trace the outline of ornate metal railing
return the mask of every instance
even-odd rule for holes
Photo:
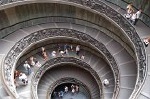
[[[138,2],[138,1],[143,2],[141,1],[143,0],[139,0],[137,1],[134,1],[132,2],[134,6],[134,8],[136,11],[140,8],[137,7],[141,7],[140,6],[142,7],[142,12],[140,17],[141,21],[143,21],[145,24],[146,25],[150,27],[150,15],[147,13],[149,13],[147,7],[150,6],[147,2],[149,1],[147,0],[144,1],[148,1],[143,5],[145,6],[142,6],[140,5],[142,4]],[[103,2],[108,2],[119,7],[125,11],[127,6],[132,0],[127,0],[129,1],[123,0],[103,0]]]
[[[106,2],[110,2],[116,5],[122,7],[120,8],[125,9],[128,3],[127,2],[122,0],[118,1],[114,0],[105,0]],[[71,1],[82,4],[88,4],[88,6],[92,6],[93,3],[94,6],[95,1],[99,1],[97,0],[69,0],[67,1]],[[25,1],[26,0],[0,0],[0,5],[3,5],[13,3]],[[145,13],[142,13],[142,17],[141,18],[144,23],[149,26],[150,26],[150,21],[149,23],[150,17],[150,16]],[[90,3],[91,1],[92,3]]]
[[[0,5],[2,5],[12,3],[20,1],[25,1],[23,0],[0,0]]]
[[[67,83],[72,83],[80,86],[80,92],[83,92],[87,98],[88,97],[90,99],[91,99],[91,93],[89,89],[85,84],[78,80],[74,78],[66,77],[64,78],[62,78],[51,84],[48,89],[47,94],[47,99],[50,99],[52,97],[53,93],[54,92],[56,87],[62,84]]]
[[[118,28],[119,26],[129,38],[131,41],[135,49],[135,51],[137,58],[138,72],[136,85],[132,95],[131,98],[134,98],[137,94],[139,91],[146,76],[147,67],[146,66],[146,59],[145,50],[142,42],[140,38],[136,32],[135,28],[120,14],[104,3],[98,0],[64,0],[64,1],[72,3],[81,5],[93,10],[93,11],[97,11],[100,14],[102,14],[108,17],[114,22],[115,22],[117,26],[118,24]],[[26,39],[21,39],[25,42],[29,42],[25,40],[27,39],[27,37]],[[30,38],[33,43],[35,41],[32,39]],[[20,48],[17,49],[20,50],[21,46]],[[11,52],[11,54],[15,54],[13,53]],[[8,56],[10,54],[9,52]],[[11,63],[11,62],[12,61],[8,62]],[[16,54],[13,56],[14,57]],[[8,65],[9,67],[9,64]]]
[[[10,82],[11,86],[13,86],[12,89],[13,89],[12,94],[14,91],[16,95],[16,90],[14,85],[13,74],[15,67],[15,65],[18,59],[24,51],[26,51],[29,47],[38,42],[44,40],[56,37],[66,37],[74,39],[77,39],[83,42],[85,42],[91,45],[91,47],[95,48],[97,51],[102,53],[110,65],[114,73],[116,86],[115,87],[115,91],[118,90],[119,90],[119,74],[120,76],[119,72],[118,67],[114,58],[113,57],[103,44],[99,42],[90,36],[86,34],[75,30],[67,29],[47,29],[45,30],[41,30],[31,34],[23,38],[14,45],[11,50],[10,50],[5,58],[3,67],[6,67],[4,68],[3,68],[6,73],[4,73],[4,77],[6,82]],[[10,85],[8,84],[7,86],[9,87]],[[9,74],[10,76],[6,75]],[[117,94],[118,93],[114,94],[117,95]],[[9,72],[8,70],[9,68]],[[7,78],[8,77],[10,78]]]
[[[41,78],[46,71],[56,66],[63,64],[70,64],[74,65],[78,67],[80,67],[84,69],[90,73],[95,79],[99,87],[99,90],[101,94],[100,95],[101,99],[102,98],[102,94],[103,90],[102,91],[103,86],[102,88],[102,83],[100,79],[99,78],[98,74],[89,66],[91,65],[88,65],[88,64],[84,62],[79,59],[77,59],[73,57],[56,57],[58,58],[54,58],[49,60],[42,65],[43,66],[39,68],[35,74],[32,79],[32,83],[31,92],[33,93],[32,96],[33,94],[33,99],[38,99],[37,90],[38,88],[38,84]],[[57,81],[52,84],[54,85],[51,85],[49,89],[50,89],[50,94],[52,94],[52,92],[56,86],[57,86],[59,82]],[[89,93],[92,97],[92,93],[89,92]],[[60,81],[62,82],[61,79]],[[89,98],[92,99],[94,98]]]
[[[74,3],[80,4],[84,6],[88,7],[105,15],[115,22],[125,33],[129,38],[133,44],[137,58],[138,71],[137,80],[134,90],[130,98],[133,99],[138,93],[143,84],[144,81],[147,75],[146,70],[147,72],[146,60],[146,56],[144,46],[140,38],[135,29],[121,14],[117,12],[109,6],[99,0],[66,0]]]

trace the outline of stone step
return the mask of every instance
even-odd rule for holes
[[[130,62],[128,61],[131,60],[130,55],[122,48],[124,47],[120,48],[122,47],[115,41],[111,38],[105,34],[104,33],[100,33],[99,31],[92,28],[87,27],[85,26],[74,24],[58,23],[49,23],[50,26],[49,29],[52,25],[52,28],[69,28],[74,29],[79,31],[84,32],[101,42],[105,45],[106,45],[106,46],[114,56],[116,60],[119,64],[122,64],[126,62]],[[86,58],[85,56],[85,61],[91,65],[92,65],[92,63],[94,66],[95,69],[98,68],[97,71],[99,71],[100,73],[99,75],[103,77],[100,79],[104,79],[107,78],[108,79],[112,77],[112,73],[106,72],[104,72],[108,70],[107,69],[106,67],[102,69],[102,73],[99,69],[101,69],[101,66],[97,66],[101,63],[97,63],[95,61],[96,58],[93,59],[93,56],[89,54],[88,54]],[[48,25],[46,24],[41,24],[43,25],[32,26],[34,27],[25,28],[20,30],[18,30],[22,32],[21,35],[26,36],[24,35],[29,34],[36,31],[41,30],[45,27],[44,26],[48,27]],[[14,36],[11,36],[11,35],[6,38],[5,42],[14,41],[16,41],[11,38],[12,37]],[[19,37],[14,39],[18,40],[20,38],[21,40],[21,36],[17,36]],[[122,55],[126,57],[124,58],[120,58]],[[42,59],[40,55],[39,59],[42,60]],[[42,61],[41,61],[41,63],[45,63]],[[114,46],[110,46],[112,45],[114,44]],[[4,45],[6,45],[5,43]],[[94,63],[95,63],[94,65],[93,63]],[[17,32],[16,33],[17,35]]]

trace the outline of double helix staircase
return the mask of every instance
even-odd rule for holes
[[[103,30],[99,30],[95,27],[91,28],[91,27],[73,23],[57,22],[58,23],[53,23],[41,24],[34,26],[26,28],[20,29],[9,35],[1,39],[0,38],[0,43],[1,47],[3,47],[0,51],[0,59],[4,59],[3,58],[8,52],[15,43],[24,37],[30,34],[39,30],[41,30],[49,28],[66,28],[76,30],[85,33],[89,35],[100,42],[102,42],[114,57],[118,65],[118,67],[120,71],[120,81],[119,85],[120,89],[119,92],[118,99],[128,99],[134,89],[136,81],[137,73],[137,66],[135,61],[133,57],[128,52],[125,47],[113,38],[100,31],[104,31]],[[108,87],[104,88],[104,97],[107,99],[111,99],[113,95],[115,85],[113,76],[112,71],[109,66],[109,65],[105,63],[102,59],[98,58],[93,54],[86,53],[86,57],[84,61],[90,65],[98,74],[102,81],[106,78],[109,80],[111,85]],[[55,70],[52,72],[47,72],[45,73],[40,81],[39,86],[38,93],[40,98],[46,97],[46,94],[45,94],[48,90],[48,85],[49,87],[51,83],[55,81],[63,75],[63,76],[67,76],[64,71],[65,71],[62,67],[63,71]],[[30,95],[30,91],[23,91],[30,89],[30,82],[29,81],[29,85],[25,88],[20,89],[17,91],[21,98],[31,98]],[[149,86],[146,84],[140,95],[139,99],[143,98],[144,99],[149,99],[150,96],[147,94],[149,91],[147,86]],[[95,86],[90,86],[91,83],[89,81],[89,88],[91,88],[92,92],[93,97],[96,97],[93,99],[97,99],[98,95],[99,95],[95,89],[94,91]],[[39,59],[40,63],[44,64],[44,62],[41,56],[36,54],[35,57]],[[71,71],[73,72],[69,72],[71,77],[74,77],[75,72],[70,68],[65,72]],[[150,78],[147,78],[146,82],[148,82]],[[7,94],[5,96],[7,99]],[[3,90],[3,87],[0,88]],[[89,75],[89,79],[91,79],[90,77]],[[81,79],[80,77],[77,79]],[[28,94],[28,95],[25,94],[29,93]],[[45,79],[48,78],[50,79]],[[85,81],[87,80],[86,78]]]
[[[54,28],[67,28],[77,30],[86,33],[104,44],[114,57],[117,62],[119,66],[120,74],[121,77],[120,82],[120,90],[119,97],[121,97],[125,98],[129,97],[132,92],[133,91],[136,80],[136,65],[134,60],[130,54],[128,53],[124,47],[112,38],[103,33],[102,34],[99,30],[95,30],[92,28],[77,24],[73,24],[69,23],[70,24],[64,23],[50,23],[48,24],[44,24],[32,27],[31,27],[24,29],[18,30],[22,32],[22,34],[29,34],[38,30],[44,29],[47,27],[53,26],[51,27]],[[106,77],[107,78],[113,81],[112,77],[109,75],[112,75],[110,71],[110,70],[106,72],[105,73],[105,69],[106,71],[108,66],[99,66],[100,62],[100,60],[97,61],[96,58],[93,57],[93,55],[90,55],[84,60],[88,63],[97,71],[103,81]],[[108,88],[105,88],[106,91],[104,91],[106,97],[111,98],[113,94],[113,91],[108,91],[107,92]],[[114,83],[110,83],[112,84],[113,87],[114,85]],[[124,93],[129,93],[125,95]],[[14,34],[17,33],[16,31]],[[125,57],[120,57],[123,56]],[[100,68],[102,69],[97,69]],[[7,36],[6,38],[8,38]],[[64,26],[66,27],[63,27]],[[129,83],[126,83],[127,82]]]
[[[100,32],[99,30],[95,30],[92,28],[84,26],[78,24],[74,24],[68,23],[70,24],[64,23],[48,23],[50,24],[45,24],[39,25],[32,27],[27,28],[25,29],[21,29],[6,37],[2,39],[7,45],[11,46],[12,43],[16,42],[23,37],[36,31],[41,30],[47,27],[52,28],[67,28],[77,30],[86,33],[104,44],[114,57],[118,64],[119,64],[120,76],[121,76],[120,83],[120,89],[119,98],[123,96],[124,99],[128,97],[129,97],[132,92],[133,91],[136,79],[136,65],[134,60],[124,48],[116,41],[110,37],[105,34]],[[94,68],[98,73],[102,79],[103,80],[106,78],[108,78],[113,81],[115,79],[111,79],[111,76],[109,76],[113,74],[109,71],[105,72],[106,71],[108,66],[98,66],[100,61],[99,59],[97,63],[93,62],[96,61],[92,55],[88,56],[89,59],[85,59],[90,65],[94,67]],[[112,97],[113,93],[113,92],[110,87],[110,90],[112,91],[107,91],[109,89],[105,88],[106,91],[103,92],[106,94],[103,96],[110,98]],[[124,93],[129,93],[125,95]],[[19,36],[14,36],[14,35],[18,35]],[[114,86],[114,83],[111,84]],[[123,56],[125,57],[120,57]],[[95,63],[94,65],[92,64]],[[102,69],[97,69],[100,68]],[[129,72],[124,72],[127,71]],[[124,83],[127,82],[129,83]],[[66,27],[63,27],[64,26]]]

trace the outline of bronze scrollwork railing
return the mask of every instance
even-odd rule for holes
[[[133,97],[134,98],[140,89],[143,83],[146,76],[147,76],[146,71],[147,71],[146,60],[145,50],[142,42],[140,38],[136,32],[135,28],[120,14],[104,3],[98,0],[64,0],[64,1],[82,5],[83,6],[91,8],[91,9],[101,13],[105,15],[115,22],[125,33],[128,36],[132,43],[134,47],[137,58],[138,72],[136,85],[132,95],[131,98]],[[7,72],[10,69],[12,69],[13,64],[12,62],[16,61],[14,60],[19,53],[15,53],[11,50],[8,55],[13,55],[11,56],[10,56],[12,60],[5,59],[10,62],[5,63],[7,62],[3,63],[8,66],[5,67]],[[37,38],[30,38],[31,37],[22,39],[23,42],[29,42],[28,39],[30,39],[31,42],[34,42],[35,39],[35,42]],[[23,45],[18,43],[18,44],[22,46],[20,46],[16,49],[14,50],[19,50],[19,52],[22,47],[24,48],[24,46],[27,47],[26,43],[23,47]],[[118,74],[115,73],[116,77]],[[8,80],[7,76],[6,79]],[[14,58],[14,59],[12,58],[13,56]],[[16,46],[18,46],[17,44]],[[11,64],[8,64],[9,63]]]
[[[94,48],[96,49],[103,54],[106,59],[110,65],[114,73],[116,85],[115,86],[115,90],[119,90],[119,72],[118,67],[114,58],[113,57],[103,44],[99,42],[90,36],[86,34],[75,30],[69,29],[62,29],[64,28],[58,29],[58,28],[56,29],[51,29],[41,30],[31,34],[23,38],[15,44],[11,50],[10,50],[5,58],[4,63],[4,71],[10,75],[8,80],[7,77],[8,77],[7,74],[4,74],[4,77],[5,81],[10,82],[11,85],[13,85],[13,92],[11,93],[16,92],[16,90],[14,84],[13,76],[13,72],[15,68],[15,63],[16,65],[17,60],[25,50],[34,44],[38,42],[43,40],[52,38],[57,37],[68,37],[73,39],[77,39],[83,42],[85,42],[89,44]],[[11,72],[8,72],[8,68],[9,70]],[[117,93],[113,94],[116,95],[117,95]],[[6,85],[9,86],[9,85],[10,84]]]
[[[84,62],[79,59],[72,57],[56,57],[58,58],[54,58],[49,60],[42,65],[43,66],[39,68],[35,74],[32,79],[32,86],[31,90],[33,91],[30,91],[34,94],[32,94],[34,99],[38,99],[37,90],[38,83],[45,72],[50,69],[61,64],[61,63],[66,64],[71,64],[76,66],[81,67],[87,71],[93,76],[97,83],[99,87],[100,93],[101,93],[100,96],[102,99],[102,91],[103,93],[102,88],[102,84],[101,80],[100,80],[98,75],[90,66],[89,64],[88,66],[88,64]],[[57,82],[53,84],[55,85],[50,86],[49,91],[51,95],[53,93],[51,92],[55,89],[53,88],[57,86],[59,82],[55,81]],[[90,92],[88,93],[91,95],[92,95]],[[63,82],[62,81],[63,79],[59,81]]]
[[[62,84],[65,83],[72,83],[76,84],[80,86],[80,90],[82,86],[82,89],[84,89],[84,91],[82,91],[89,99],[91,99],[91,93],[89,89],[85,84],[78,80],[74,78],[66,77],[64,78],[62,78],[51,84],[48,89],[47,94],[47,98],[50,99],[53,93],[53,92],[57,86]],[[81,90],[79,91],[81,92]]]
[[[76,0],[67,0],[68,1],[81,4],[81,5],[86,6],[101,13],[105,15],[111,19],[116,23],[117,23],[117,25],[121,27],[125,33],[129,38],[133,44],[137,58],[138,71],[137,80],[134,91],[133,92],[130,98],[132,99],[135,98],[143,84],[145,79],[147,75],[146,70],[147,72],[146,60],[146,56],[144,46],[141,40],[134,27],[119,13],[113,9],[109,6],[99,0],[77,0],[79,2],[76,2]]]

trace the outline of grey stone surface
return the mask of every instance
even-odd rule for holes
[[[57,80],[63,77],[72,77],[84,82],[90,89],[90,90],[94,91],[92,83],[94,83],[93,80],[89,80],[94,78],[90,78],[92,77],[87,73],[82,70],[81,70],[77,68],[76,69],[74,72],[74,68],[69,66],[65,67],[67,66],[63,67],[59,67],[59,69],[53,69],[48,71],[50,72],[47,72],[43,75],[46,77],[43,78],[42,76],[42,78],[39,85],[40,85],[38,88],[42,89],[41,88],[44,90],[45,89],[46,91],[48,86],[51,84],[49,82],[49,85],[48,84],[46,88],[46,85],[43,85],[43,82],[46,81],[50,81],[51,79],[45,79],[48,77],[49,78],[50,76],[54,78],[56,80]],[[43,92],[41,94],[44,92],[40,91],[37,92],[40,94],[40,92]],[[44,87],[40,87],[41,85]]]
[[[121,75],[120,73],[121,76],[125,75],[126,76],[127,75],[128,76],[132,75],[130,76],[135,75],[137,74],[137,70],[136,66],[135,68],[136,64],[133,60],[133,62],[127,63],[119,66],[120,71],[121,69]]]
[[[17,42],[24,37],[28,35],[28,34],[23,31],[21,29],[17,31],[12,34],[11,34],[4,38],[5,39],[10,41]]]
[[[148,99],[150,98],[146,96],[146,95],[141,93],[137,99]]]
[[[143,34],[142,35],[143,30],[144,29],[142,29],[138,31],[142,31],[142,32],[138,32],[141,33],[141,36],[145,36],[144,37],[150,34],[148,32],[144,32],[147,34]],[[149,50],[148,48],[147,50]],[[138,25],[137,24],[137,26],[138,26]],[[32,31],[32,30],[31,29],[31,31]],[[6,45],[5,44],[5,46],[6,46]]]
[[[71,25],[68,23],[55,23],[57,28],[66,28],[71,29]]]
[[[150,88],[149,84],[150,80],[150,75],[148,75],[146,81],[142,90],[142,93],[147,93],[149,95],[149,99],[150,97],[149,92],[150,94]]]
[[[0,54],[3,54],[1,55],[8,53],[10,49],[15,43],[15,42],[5,40],[1,39],[0,40],[0,44],[2,48],[0,48]]]
[[[134,60],[128,53],[126,50],[120,50],[117,54],[116,52],[114,56],[118,64],[120,64]],[[122,56],[123,56],[123,57],[122,58]]]
[[[110,37],[105,34],[101,33],[99,33],[96,39],[99,41],[103,42],[105,44],[112,40]]]
[[[128,89],[124,88],[121,88],[120,91],[118,98],[119,99],[127,99],[127,96],[128,98],[131,94],[133,90]]]
[[[123,87],[131,89],[134,89],[135,84],[136,80],[136,76],[123,76],[125,77],[121,76],[120,80],[121,78],[120,82],[120,86]]]
[[[94,38],[98,35],[99,31],[93,28],[87,27],[86,26],[86,30],[83,31],[85,32]]]
[[[84,31],[86,27],[81,25],[72,24],[72,29],[78,30],[79,31],[84,32]]]
[[[23,28],[22,30],[29,34],[30,34],[37,31],[44,29],[42,28],[37,25],[36,26],[26,27],[28,28]]]
[[[109,51],[113,54],[117,53],[118,52],[124,48],[117,42],[113,40],[111,42],[107,43],[107,45],[106,46]]]
[[[102,79],[106,78],[110,79],[112,76],[113,75],[108,72],[108,75],[107,72],[103,72],[105,73],[101,73],[103,74],[99,76],[102,76]],[[101,37],[101,35],[98,36],[105,40],[102,41],[105,41],[108,43],[110,40],[111,41],[109,37],[108,38],[109,41],[107,41],[105,39],[106,34],[104,37]],[[90,54],[89,57],[86,58],[89,63],[89,60],[91,64],[93,62],[91,61],[90,61],[92,57],[91,56]],[[107,70],[108,69],[104,68],[102,69],[106,69]],[[104,71],[105,71],[105,70],[101,70]],[[102,34],[102,36],[103,36],[103,35]],[[110,43],[111,43],[112,42],[110,42]],[[116,46],[117,46],[117,45],[116,44]],[[125,62],[126,62],[126,61],[125,60]]]
[[[44,28],[42,29],[52,28],[56,28],[56,24],[54,23],[48,23],[46,24],[41,24],[40,27]]]

